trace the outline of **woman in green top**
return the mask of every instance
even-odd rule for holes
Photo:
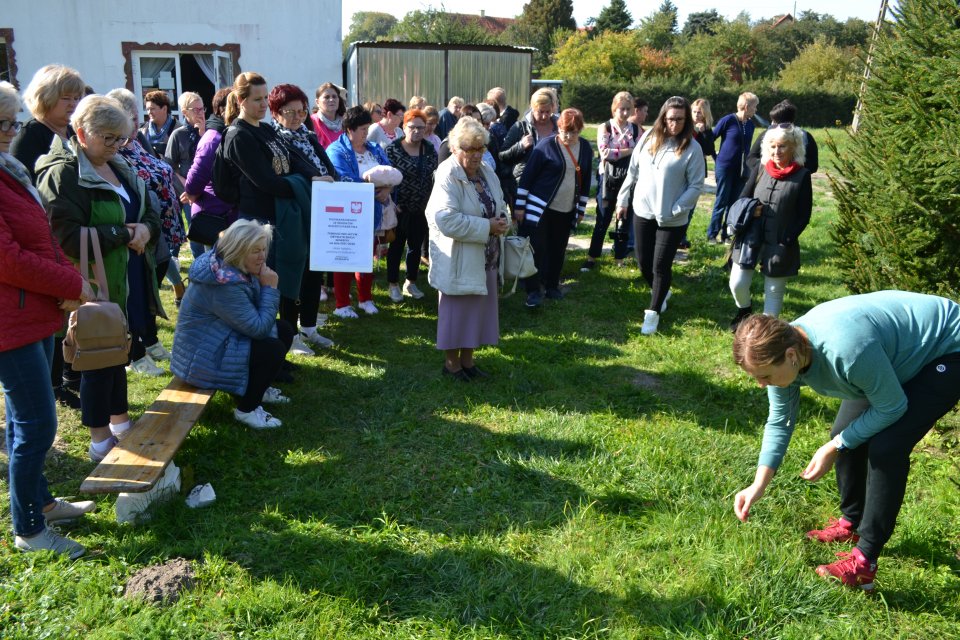
[[[791,324],[769,316],[752,316],[740,323],[733,346],[734,361],[768,391],[769,410],[755,481],[735,496],[734,509],[738,519],[747,520],[752,505],[764,494],[783,458],[797,419],[801,386],[806,385],[821,394],[843,399],[828,442],[817,450],[800,477],[813,482],[820,479],[836,464],[842,519],[829,521],[824,528],[807,532],[808,538],[822,542],[857,542],[851,553],[840,554],[842,560],[816,568],[819,575],[836,578],[848,586],[872,590],[878,556],[892,534],[905,492],[912,449],[944,414],[960,401],[960,305],[945,298],[898,291],[885,291],[836,299],[818,306]]]

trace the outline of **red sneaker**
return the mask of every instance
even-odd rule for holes
[[[854,525],[849,521],[844,518],[839,519],[831,518],[823,529],[817,530],[811,530],[806,533],[807,538],[813,540],[825,543],[838,542],[850,542],[855,543],[859,540],[859,536],[855,532]]]
[[[860,550],[854,546],[851,552],[840,552],[835,555],[841,559],[828,565],[821,565],[816,568],[817,575],[827,578],[835,578],[848,587],[869,591],[874,590],[874,582],[877,571],[877,564],[869,562]]]

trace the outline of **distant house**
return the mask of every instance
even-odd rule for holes
[[[140,96],[158,88],[167,92],[172,101],[174,113],[178,113],[177,98],[184,91],[194,91],[203,96],[207,106],[217,88],[231,85],[236,74],[245,69],[260,72],[271,85],[287,82],[299,85],[309,95],[324,81],[342,82],[341,55],[341,2],[337,0],[314,0],[310,3],[279,2],[268,6],[252,0],[199,4],[194,0],[168,0],[158,3],[117,0],[26,0],[4,4],[0,17],[0,75],[23,90],[39,67],[56,62],[75,68],[95,91],[102,93],[123,86]]]
[[[467,25],[473,24],[483,29],[494,36],[500,36],[505,30],[516,22],[515,18],[510,18],[487,16],[484,10],[480,10],[479,15],[458,13],[449,13],[448,15],[462,24]]]
[[[789,13],[777,18],[775,18],[770,28],[776,28],[782,25],[788,25],[795,22],[794,17]]]

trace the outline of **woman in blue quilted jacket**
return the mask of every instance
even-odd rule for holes
[[[281,421],[265,411],[262,405],[288,403],[289,399],[271,384],[279,372],[294,335],[293,327],[285,321],[276,319],[280,301],[277,273],[265,264],[274,228],[252,220],[237,220],[223,233],[215,246],[195,260],[190,270],[190,286],[184,296],[176,328],[170,369],[183,380],[200,388],[224,390],[238,396],[235,419],[255,429],[267,429],[281,426]]]

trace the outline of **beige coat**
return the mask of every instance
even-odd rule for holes
[[[430,231],[430,265],[428,279],[431,286],[447,295],[486,295],[485,247],[490,235],[490,223],[483,216],[484,209],[474,186],[455,157],[452,156],[439,165],[435,175],[434,187],[426,208],[426,215]],[[494,172],[485,165],[481,165],[481,170],[496,204],[497,215],[507,215],[507,209],[498,180]]]

